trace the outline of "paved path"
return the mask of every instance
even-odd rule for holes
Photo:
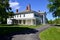
[[[44,25],[44,26],[40,28],[37,28],[35,29],[39,31],[35,33],[26,34],[16,35],[13,36],[12,40],[40,40],[39,36],[38,36],[40,32],[50,27],[50,25]]]

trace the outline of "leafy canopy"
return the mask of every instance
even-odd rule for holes
[[[53,17],[60,17],[60,0],[49,0],[49,2],[48,7],[50,12],[52,12]]]
[[[8,17],[13,15],[13,13],[11,7],[9,5],[9,0],[0,0],[0,22],[4,22],[8,20],[7,19]]]

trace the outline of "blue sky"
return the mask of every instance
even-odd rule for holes
[[[30,4],[31,5],[31,9],[35,11],[41,10],[39,11],[43,12],[46,12],[47,14],[47,16],[48,20],[52,20],[51,19],[53,20],[53,18],[51,13],[48,13],[49,12],[47,6],[48,2],[49,4],[48,0],[10,0],[9,3],[10,3],[10,7],[12,7],[12,9],[15,13],[17,8],[18,10],[19,8],[19,12],[25,10],[27,5]]]

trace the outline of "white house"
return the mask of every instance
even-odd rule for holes
[[[26,25],[32,25],[45,24],[46,22],[46,12],[42,12],[38,11],[40,12],[33,11],[31,10],[31,6],[29,4],[26,8],[26,10],[22,12],[18,12],[18,8],[16,11],[16,12],[13,17],[9,18],[7,18],[7,24],[13,24]]]

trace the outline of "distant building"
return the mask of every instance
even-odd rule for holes
[[[12,18],[7,18],[7,24],[13,24],[26,25],[35,25],[42,24],[46,24],[46,12],[39,12],[41,11],[38,12],[31,10],[31,5],[29,5],[31,4],[27,5],[26,10],[22,12],[19,13],[17,8],[16,12]]]

